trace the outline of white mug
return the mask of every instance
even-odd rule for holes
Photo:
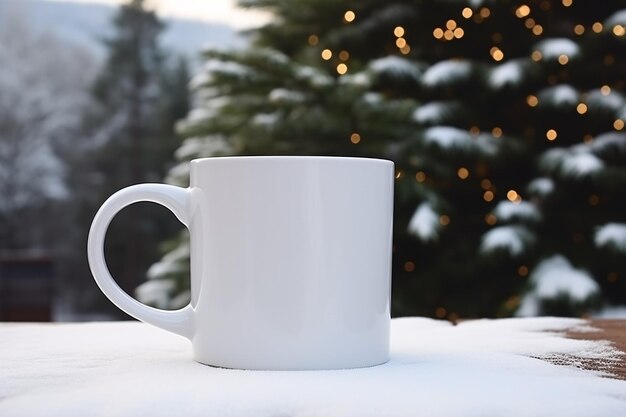
[[[100,208],[93,221],[88,237],[88,253],[90,268],[100,289],[119,308],[137,319],[191,339],[195,361],[205,364],[229,368],[269,370],[341,369],[373,366],[389,360],[392,229],[394,166],[392,162],[380,159],[328,157],[262,156],[206,158],[191,161],[190,188],[159,184],[133,185],[114,194]],[[190,231],[191,303],[180,310],[168,311],[152,308],[137,301],[120,289],[111,276],[105,262],[103,247],[107,227],[117,211],[138,201],[156,202],[171,210]]]

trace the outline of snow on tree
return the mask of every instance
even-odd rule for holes
[[[302,5],[276,0],[244,0],[241,4],[273,13],[275,20],[252,32],[253,46],[245,50],[206,51],[207,66],[194,82],[198,113],[194,112],[180,125],[183,136],[207,142],[184,156],[169,177],[182,175],[190,158],[206,156],[272,154],[310,154],[384,157],[396,162],[396,187],[393,278],[393,313],[448,317],[514,314],[526,290],[530,295],[539,284],[529,277],[546,276],[561,271],[558,288],[579,285],[582,274],[597,284],[597,290],[582,293],[575,303],[561,303],[558,308],[542,298],[533,313],[580,314],[595,306],[590,300],[601,300],[610,305],[626,304],[626,279],[626,264],[617,252],[594,241],[599,226],[626,222],[626,164],[625,115],[623,69],[626,64],[626,31],[620,10],[626,10],[626,1],[609,2],[540,0],[524,2],[471,1],[420,3],[402,0],[395,3],[367,0],[363,2],[312,0]]]

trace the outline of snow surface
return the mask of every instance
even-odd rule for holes
[[[435,87],[444,86],[461,79],[464,79],[470,76],[472,67],[469,62],[456,60],[444,60],[446,61],[441,61],[429,67],[423,75],[421,80],[423,85],[430,87]]]
[[[438,232],[440,228],[439,215],[434,210],[429,202],[424,202],[418,206],[411,219],[408,226],[408,232],[420,238],[420,239],[424,241],[436,240],[438,236]]]
[[[553,299],[559,296],[565,296],[569,299],[575,302],[583,302],[595,295],[601,290],[596,281],[585,271],[580,269],[574,268],[564,256],[560,255],[555,255],[540,262],[534,269],[529,279],[532,290],[524,296],[520,308],[516,314],[521,317],[528,316],[535,316],[540,314],[539,305],[541,300]]]
[[[574,364],[594,360],[610,366],[621,356],[608,342],[565,339],[563,332],[575,328],[588,328],[582,320],[559,318],[542,318],[468,321],[455,326],[447,322],[418,318],[392,319],[391,338],[391,360],[384,365],[356,370],[285,372],[231,370],[206,366],[191,361],[191,345],[184,339],[141,323],[130,322],[114,323],[46,325],[36,324],[0,324],[0,415],[13,417],[46,416],[191,416],[267,417],[272,416],[389,417],[393,416],[466,417],[498,416],[517,417],[561,416],[576,417],[615,417],[626,415],[626,382],[602,377],[598,373],[575,368]],[[540,358],[564,358],[568,366],[550,364]]]
[[[568,105],[575,105],[580,102],[580,99],[578,91],[570,85],[566,84],[559,84],[542,90],[538,93],[538,97],[540,105],[548,104],[556,107]]]
[[[596,318],[615,319],[626,319],[626,306],[607,306],[598,311],[593,313],[592,317]]]
[[[527,61],[520,59],[515,59],[496,66],[491,70],[488,76],[488,83],[494,88],[501,88],[507,85],[517,85],[522,81],[524,73],[524,63]]]
[[[577,57],[580,53],[580,49],[579,45],[570,39],[566,38],[553,38],[543,40],[536,44],[534,49],[540,51],[544,59],[558,58],[561,55],[565,55],[570,58]]]
[[[493,213],[499,221],[522,220],[535,222],[540,220],[541,216],[539,211],[535,205],[529,202],[524,201],[518,202],[500,201],[493,211]]]
[[[379,75],[384,74],[394,78],[406,78],[418,80],[421,74],[420,70],[413,61],[397,56],[385,56],[387,57],[380,58],[373,61],[368,65],[369,69],[375,74]]]
[[[522,254],[533,239],[533,235],[524,227],[516,225],[506,225],[492,228],[483,235],[480,247],[480,251],[484,253],[489,253],[501,250],[508,252],[512,256],[518,256]]]
[[[596,246],[612,248],[622,252],[626,252],[626,224],[614,223],[609,223],[598,227],[595,233],[594,240]]]

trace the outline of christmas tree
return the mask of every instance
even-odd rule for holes
[[[623,74],[626,69],[626,3],[580,0],[542,1],[365,1],[309,0],[297,3],[274,0],[243,0],[241,6],[266,9],[275,19],[253,32],[253,45],[246,50],[206,51],[206,66],[192,84],[199,103],[179,127],[186,139],[175,154],[181,163],[169,173],[168,181],[186,186],[189,159],[219,155],[310,154],[383,157],[396,162],[396,185],[393,284],[393,312],[397,315],[415,314],[453,319],[460,317],[551,314],[582,314],[605,305],[626,304],[626,196],[626,136],[622,132],[626,115]],[[188,285],[186,238],[182,236],[171,253],[153,267],[151,277],[164,291],[180,295]]]

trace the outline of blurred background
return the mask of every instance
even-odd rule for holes
[[[0,0],[0,321],[80,321],[125,318],[99,291],[89,273],[85,251],[87,231],[94,213],[111,193],[133,183],[158,182],[187,186],[191,158],[234,155],[336,155],[387,158],[396,162],[396,181],[392,310],[393,316],[416,315],[446,319],[546,315],[626,317],[626,1],[558,0],[359,0],[238,0],[201,1],[185,0]],[[142,301],[160,308],[179,308],[189,301],[188,235],[167,209],[141,202],[122,211],[110,226],[105,247],[109,267],[122,288]]]

